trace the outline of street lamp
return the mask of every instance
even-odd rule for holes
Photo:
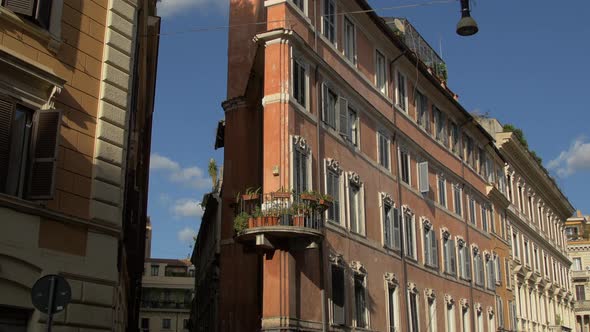
[[[461,13],[462,17],[461,18],[457,25],[457,29],[456,31],[458,35],[465,36],[470,36],[476,34],[479,30],[476,22],[470,15],[469,0],[461,0]]]

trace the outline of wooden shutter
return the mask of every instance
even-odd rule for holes
[[[11,127],[14,119],[15,107],[15,103],[9,99],[2,96],[0,96],[0,192],[5,191],[6,180],[9,166],[10,146]]]
[[[336,325],[345,325],[345,310],[344,277],[344,273],[343,269],[336,266],[332,266],[332,293],[333,315],[333,323]]]
[[[17,14],[21,14],[29,16],[33,16],[34,8],[35,10],[34,4],[35,0],[4,0],[3,2],[3,6]],[[40,1],[43,2],[43,0]]]
[[[431,240],[430,231],[424,230],[423,246],[424,248],[424,262],[427,266],[431,264]]]
[[[400,243],[401,239],[400,238],[400,234],[401,216],[398,208],[394,208],[393,223],[393,248],[398,249],[400,249]]]
[[[339,120],[338,129],[341,135],[349,139],[348,134],[349,119],[348,116],[348,100],[342,97],[338,97],[338,108]]]
[[[52,198],[55,184],[55,170],[57,162],[57,157],[61,119],[61,110],[36,111],[34,118],[35,133],[34,134],[34,148],[28,196],[29,199],[36,200],[48,200]]]
[[[456,260],[455,241],[450,239],[448,240],[449,260],[449,269],[448,271],[453,275],[457,274],[456,273]]]
[[[464,247],[465,253],[465,277],[466,279],[471,280],[471,255],[470,251],[468,247]]]
[[[428,167],[428,162],[421,162],[418,164],[419,170],[419,182],[420,192],[424,194],[429,192],[429,188]]]
[[[35,10],[35,19],[38,24],[45,29],[49,29],[50,23],[50,18],[52,6],[52,0],[38,0]]]
[[[431,250],[431,254],[430,252],[432,266],[438,267],[438,252],[436,235],[433,229],[430,232],[431,244],[430,242]]]
[[[328,99],[328,89],[325,83],[322,83],[321,91],[322,109],[321,108],[322,120],[325,122],[327,122]]]
[[[391,247],[392,243],[391,234],[391,220],[390,207],[389,210],[387,205],[383,204],[383,208],[382,210],[383,216],[384,238],[384,242],[387,247]]]

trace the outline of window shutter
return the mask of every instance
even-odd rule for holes
[[[34,122],[35,129],[34,140],[35,143],[34,148],[33,160],[30,179],[28,198],[34,200],[48,200],[52,198],[55,184],[55,172],[59,140],[59,134],[61,122],[61,110],[48,110],[46,111],[39,111],[35,113]]]
[[[14,119],[15,103],[7,98],[0,96],[0,192],[4,192],[5,188],[7,175],[9,164],[11,126]]]
[[[424,239],[423,243],[424,251],[424,262],[427,266],[431,264],[431,247],[430,242],[431,244],[430,237],[430,232],[425,230],[424,233]]]
[[[333,323],[336,325],[345,325],[345,307],[344,280],[344,276],[343,269],[335,266],[332,266],[332,293],[333,315]]]
[[[420,192],[424,194],[429,192],[429,188],[428,169],[428,162],[422,162],[418,164],[419,170],[419,176],[420,182],[419,184],[420,188]]]
[[[438,267],[438,258],[437,241],[435,232],[432,230],[430,231],[431,243],[431,258],[432,266]]]
[[[321,93],[322,107],[321,111],[322,117],[322,121],[327,122],[328,101],[328,89],[325,83],[322,83]]]
[[[17,14],[21,14],[29,16],[33,16],[34,6],[34,0],[4,0],[3,2],[3,6]],[[41,3],[45,1],[41,0]]]
[[[393,225],[393,247],[396,249],[400,249],[400,229],[401,219],[400,221],[401,216],[398,208],[394,208]]]
[[[45,29],[49,29],[50,23],[50,17],[52,6],[52,0],[38,0],[35,12],[35,19],[38,23],[39,25]]]
[[[349,123],[348,114],[348,103],[346,99],[341,97],[339,97],[338,102],[339,124],[339,131],[342,136],[348,137],[348,121]]]
[[[465,278],[469,280],[471,280],[471,255],[470,251],[468,247],[464,247],[465,253],[466,253],[465,258]]]
[[[384,203],[383,208],[383,216],[384,236],[384,242],[387,247],[391,247],[392,242],[391,239],[391,219],[390,210]]]
[[[455,246],[455,242],[456,241],[448,239],[449,259],[449,272],[454,275],[456,274],[456,259]]]

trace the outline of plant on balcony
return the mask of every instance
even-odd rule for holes
[[[242,212],[236,216],[234,220],[234,229],[236,233],[239,233],[243,231],[248,228],[248,221],[251,217],[248,213],[244,212]]]
[[[332,206],[333,202],[333,197],[330,195],[326,194],[324,195],[320,195],[319,202],[320,205],[326,206],[326,208]]]
[[[252,214],[248,220],[248,228],[258,227],[263,225],[263,214],[260,208],[261,207],[256,207],[252,213]]]
[[[317,203],[319,198],[317,193],[313,191],[304,191],[306,192],[302,192],[300,195],[301,200],[306,201]]]
[[[247,188],[245,194],[242,195],[242,199],[245,201],[258,200],[260,197],[260,192],[261,188],[260,187],[256,188],[251,187]]]
[[[273,199],[280,198],[290,198],[292,193],[292,190],[288,190],[283,187],[281,187],[281,188],[271,194],[271,195]]]

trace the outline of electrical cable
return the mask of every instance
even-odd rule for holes
[[[146,34],[142,37],[153,36],[167,36],[191,33],[205,32],[221,30],[239,27],[243,27],[253,25],[262,25],[271,23],[290,22],[296,20],[282,19],[283,20],[262,21],[228,25],[196,27],[188,29],[169,32],[161,32],[157,34]],[[368,13],[381,10],[384,11],[388,10],[405,9],[451,3],[458,1],[456,0],[432,0],[432,1],[395,6],[376,8],[365,10],[361,10],[335,13],[333,14],[321,15],[322,17],[337,16]]]

